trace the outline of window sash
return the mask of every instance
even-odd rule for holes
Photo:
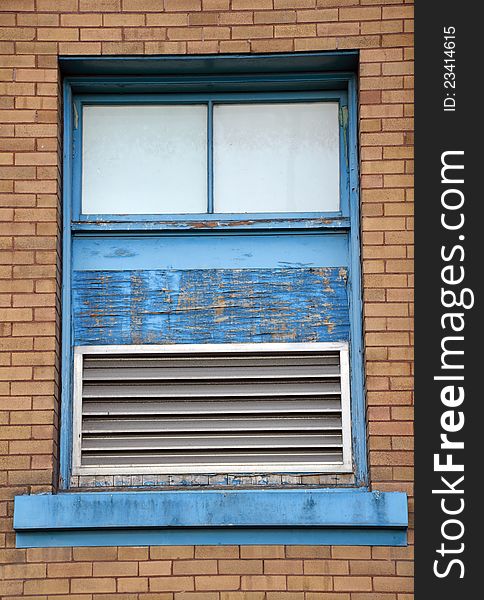
[[[288,218],[305,219],[326,218],[336,220],[349,217],[350,176],[349,172],[347,122],[344,117],[348,109],[347,91],[330,91],[235,93],[194,94],[163,94],[143,95],[133,94],[121,95],[103,94],[79,95],[73,98],[73,178],[72,194],[73,206],[72,220],[78,224],[100,223],[134,223],[145,222],[149,228],[149,222],[173,221],[192,221],[213,219],[229,221],[244,218],[252,221],[272,219],[283,220]],[[213,133],[213,104],[286,103],[307,103],[310,102],[338,102],[339,128],[339,211],[306,212],[214,213]],[[130,214],[82,214],[82,180],[83,176],[82,155],[83,106],[157,105],[158,104],[176,105],[191,104],[206,104],[208,108],[207,125],[208,140],[207,149],[207,211],[202,213]],[[346,227],[347,223],[334,223]]]

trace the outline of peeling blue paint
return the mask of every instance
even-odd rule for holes
[[[74,341],[78,345],[107,344],[233,343],[238,342],[302,342],[347,341],[349,331],[349,313],[344,268],[295,269],[191,270],[89,271],[73,272],[73,289]]]

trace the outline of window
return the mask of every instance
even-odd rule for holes
[[[148,106],[140,104],[119,106],[105,105],[85,105],[82,110],[83,128],[82,151],[82,214],[104,214],[117,213],[136,214],[201,213],[206,211],[207,195],[206,185],[207,175],[207,111],[205,106],[179,105],[162,105]]]
[[[339,143],[338,102],[278,102],[228,103],[221,94],[218,104],[211,100],[203,104],[172,104],[168,104],[82,105],[82,214],[124,214],[322,212],[339,210]]]
[[[345,76],[334,82],[324,76],[257,73],[241,78],[237,73],[199,77],[183,73],[175,79],[165,76],[143,83],[129,77],[122,81],[73,79],[69,85],[66,149],[72,158],[67,167],[68,205],[65,216],[64,375],[63,485],[75,487],[98,476],[122,476],[178,474],[187,476],[201,474],[340,474],[347,483],[359,483],[365,477],[361,361],[361,345],[355,129],[350,129],[351,77]]]

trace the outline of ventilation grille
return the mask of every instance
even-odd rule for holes
[[[329,472],[348,470],[351,465],[350,451],[348,375],[346,346],[333,344],[275,344],[229,345],[89,347],[76,349],[76,394],[74,468],[75,474],[219,472],[274,472],[282,470]]]

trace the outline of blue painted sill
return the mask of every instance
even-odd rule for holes
[[[406,531],[408,523],[406,494],[398,492],[336,491],[330,490],[209,490],[205,491],[63,493],[55,495],[16,496],[15,500],[14,523],[18,547],[139,545],[232,544],[406,545]]]

